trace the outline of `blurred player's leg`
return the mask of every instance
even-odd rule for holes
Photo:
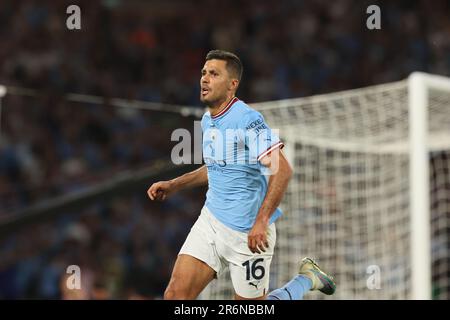
[[[177,257],[170,281],[164,295],[164,299],[168,300],[175,299],[195,299],[208,284],[214,279],[216,272],[204,262],[189,255],[181,254]]]
[[[307,277],[303,275],[297,275],[289,282],[281,288],[275,290],[269,293],[266,300],[302,300],[304,295],[311,289],[312,285],[312,281]]]
[[[332,277],[322,271],[318,265],[310,258],[304,258],[301,263],[299,269],[299,274],[284,286],[269,293],[267,300],[301,300],[306,293],[310,290],[318,290],[327,295],[331,295],[335,292],[336,286]]]

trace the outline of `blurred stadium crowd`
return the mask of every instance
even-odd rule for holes
[[[199,106],[199,75],[206,53],[213,48],[223,48],[237,53],[243,60],[244,76],[239,95],[244,101],[252,102],[304,96],[399,80],[416,70],[450,76],[449,1],[408,1],[382,2],[382,30],[368,31],[366,25],[368,1],[211,1],[127,1],[115,0],[93,1],[21,1],[5,0],[0,3],[0,84],[37,89],[43,94],[35,97],[8,96],[3,99],[0,139],[0,218],[40,201],[82,189],[124,170],[146,167],[156,159],[169,156],[171,148],[170,135],[175,128],[183,127],[192,130],[192,119],[158,113],[131,111],[103,105],[68,103],[61,94],[71,92],[176,104]],[[164,204],[149,203],[145,193],[119,198],[111,203],[99,203],[78,212],[68,212],[52,222],[29,226],[0,243],[0,298],[89,298],[161,298],[175,257],[204,201],[204,188],[183,193]],[[65,268],[72,264],[80,265],[82,272],[82,291],[65,291]],[[70,31],[66,28],[66,6],[77,3],[82,9],[82,30]]]

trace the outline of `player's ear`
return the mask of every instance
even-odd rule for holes
[[[230,84],[230,88],[228,89],[235,91],[237,90],[239,84],[239,80],[234,78],[232,78]]]

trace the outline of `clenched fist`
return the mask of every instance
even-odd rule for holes
[[[147,192],[150,199],[153,200],[164,201],[168,196],[174,192],[174,188],[171,182],[169,181],[160,181],[151,185]]]

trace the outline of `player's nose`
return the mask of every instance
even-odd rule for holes
[[[206,84],[209,83],[209,76],[206,74],[201,77],[201,82],[202,84]]]

